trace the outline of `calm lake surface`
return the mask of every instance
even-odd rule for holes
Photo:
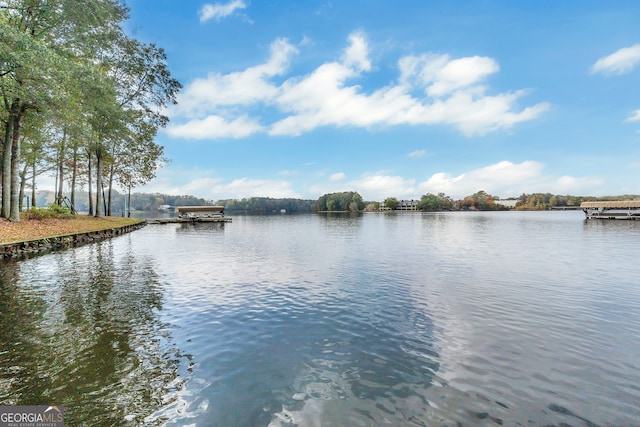
[[[579,426],[640,425],[640,222],[584,220],[582,212],[528,212],[266,216],[234,216],[232,224],[189,224],[153,225],[111,240],[20,261],[0,262],[0,404],[61,404],[67,406],[66,425],[271,426],[347,426],[564,425]]]

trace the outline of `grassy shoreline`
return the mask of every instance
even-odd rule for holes
[[[121,227],[139,223],[144,221],[136,218],[108,217],[108,216],[97,218],[90,216],[77,215],[67,218],[24,219],[19,222],[12,222],[5,219],[0,219],[0,244],[13,243],[41,239],[63,235],[81,233]]]

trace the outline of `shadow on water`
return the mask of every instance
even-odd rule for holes
[[[207,222],[201,222],[197,223],[180,223],[176,228],[176,232],[180,233],[189,234],[197,234],[224,233],[225,227],[225,223]]]
[[[357,237],[360,233],[363,222],[363,214],[356,212],[319,212],[316,214],[319,219],[319,224],[323,232],[325,232],[328,239],[352,239]]]
[[[600,232],[628,232],[636,234],[640,234],[640,220],[619,220],[615,219],[611,220],[607,219],[585,219],[583,221],[583,228],[585,231]]]
[[[363,214],[358,212],[320,212],[316,214],[320,221],[323,226],[328,227],[349,228],[355,226],[361,226],[362,224]]]
[[[174,346],[167,326],[159,322],[158,313],[162,307],[162,294],[152,264],[129,253],[115,255],[111,240],[31,260],[4,263],[0,271],[0,404],[62,404],[68,409],[64,419],[68,425],[109,425],[142,424],[145,417],[165,403],[173,388],[179,388],[178,371],[184,357]]]

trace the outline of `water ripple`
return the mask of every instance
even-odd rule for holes
[[[248,426],[547,425],[634,425],[640,417],[640,294],[636,284],[640,269],[635,260],[639,223],[584,221],[580,213],[533,212],[469,213],[440,214],[238,217],[226,227],[200,224],[152,226],[110,242],[12,264],[0,269],[3,301],[2,325],[17,325],[2,331],[0,397],[2,402],[26,402],[31,398],[59,398],[73,408],[72,419],[99,425],[91,414],[109,406],[117,409],[104,424]]]

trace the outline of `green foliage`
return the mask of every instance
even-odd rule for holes
[[[453,209],[455,204],[453,200],[448,196],[443,193],[436,195],[429,193],[422,196],[421,200],[417,205],[417,209],[425,211],[434,211],[449,210]]]
[[[365,210],[365,211],[372,212],[376,212],[380,210],[380,206],[381,206],[380,202],[370,202],[366,205]]]
[[[217,200],[216,205],[224,206],[227,212],[242,212],[256,214],[278,213],[283,209],[288,213],[307,213],[311,212],[314,201],[308,200],[285,198],[277,199],[265,197],[251,197],[253,198]]]
[[[133,193],[131,196],[131,206],[133,210],[154,211],[159,209],[162,205],[179,206],[194,206],[211,204],[211,202],[203,198],[187,195],[171,195],[155,193],[154,194],[144,193]],[[50,191],[43,190],[36,193],[36,201],[39,206],[48,206],[55,198],[55,194]],[[86,192],[79,192],[78,197],[74,206],[77,212],[88,212],[88,198]],[[127,196],[128,195],[115,191],[113,192],[112,203],[115,210],[124,209]],[[117,217],[120,213],[115,214],[113,213]]]
[[[550,193],[534,193],[532,194],[522,194],[519,198],[515,209],[524,210],[547,210],[556,207],[578,207],[583,201],[596,200],[632,200],[634,196],[608,197],[601,198],[589,197],[582,197],[566,195],[554,195]]]
[[[390,197],[384,200],[384,206],[392,210],[396,210],[400,203],[398,199],[394,197]]]
[[[67,207],[60,206],[54,203],[51,203],[48,208],[32,208],[24,212],[23,215],[26,219],[36,220],[40,220],[50,218],[69,218],[73,217],[70,211]]]
[[[457,202],[458,209],[467,210],[493,211],[494,210],[503,210],[508,209],[503,206],[495,203],[498,198],[489,194],[482,190],[472,195],[467,196],[463,199]]]
[[[365,205],[361,196],[356,192],[340,192],[338,193],[329,193],[322,196],[312,205],[312,210],[316,212],[331,211],[340,211],[344,212],[346,211],[357,212],[364,209]]]
[[[541,193],[523,194],[518,199],[516,205],[516,209],[521,210],[549,210],[555,208],[578,208],[582,202],[587,201],[633,200],[639,200],[640,196],[636,195],[607,196],[601,197],[586,196],[556,195],[549,193]],[[456,202],[458,209],[481,210],[498,210],[507,208],[495,203],[496,197],[487,194],[483,191],[481,191]]]
[[[53,212],[46,208],[32,208],[22,213],[22,217],[32,220],[40,220],[53,217]]]
[[[0,2],[0,123],[4,124],[0,136],[5,140],[0,146],[0,157],[3,161],[2,215],[19,218],[18,203],[8,197],[10,193],[17,195],[19,162],[26,165],[34,176],[56,166],[62,178],[63,168],[72,169],[75,183],[76,172],[86,175],[80,180],[89,180],[88,173],[79,163],[93,161],[95,184],[100,190],[103,171],[110,191],[114,180],[127,188],[146,183],[154,177],[158,164],[166,163],[162,148],[153,141],[159,128],[167,124],[168,118],[162,114],[163,108],[174,102],[181,85],[168,71],[164,50],[152,44],[145,44],[127,35],[123,25],[128,16],[128,7],[119,0],[7,0]],[[44,142],[50,145],[49,150],[56,153],[53,159],[46,158]],[[2,156],[3,152],[13,152],[16,160],[11,164],[9,156]],[[20,143],[25,144],[24,157],[20,158]],[[63,163],[73,157],[73,165]],[[79,160],[78,153],[88,156]],[[13,140],[4,137],[15,134]],[[59,146],[52,140],[63,141]]]
[[[205,199],[187,195],[169,195],[156,193],[152,194],[144,193],[135,193],[131,195],[131,208],[138,210],[149,211],[158,210],[162,205],[179,206],[197,206],[211,204]],[[124,206],[124,197],[115,192],[114,203],[117,206]]]
[[[53,214],[55,216],[68,216],[72,215],[69,208],[53,203],[49,205],[49,209]]]

